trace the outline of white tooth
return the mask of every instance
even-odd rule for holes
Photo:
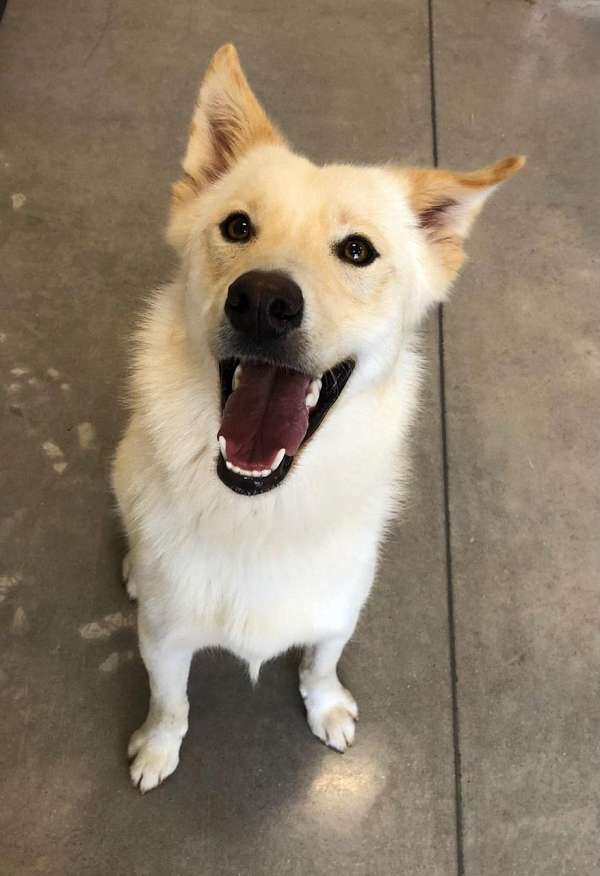
[[[261,474],[262,477],[266,477],[270,475],[271,473],[271,469],[266,469],[262,471]]]
[[[235,471],[235,468],[232,463],[226,460],[226,465],[229,470],[234,471]]]
[[[257,470],[253,470],[252,472],[252,476],[255,477],[261,477],[262,475],[261,471]]]
[[[221,435],[218,439],[220,448],[223,457],[227,462],[226,447],[226,441],[225,437]]]
[[[322,385],[320,378],[317,378],[313,380],[309,386],[309,391],[305,397],[305,401],[306,405],[310,408],[315,407],[318,401]]]
[[[278,468],[282,461],[285,455],[285,448],[281,448],[278,452],[272,464],[271,471],[273,471]]]
[[[236,368],[233,376],[232,383],[232,388],[234,391],[238,388],[241,376],[242,368],[241,362]]]

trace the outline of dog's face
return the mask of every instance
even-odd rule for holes
[[[396,361],[406,335],[413,331],[431,304],[442,301],[463,259],[462,243],[480,207],[496,185],[520,168],[524,159],[512,158],[473,174],[453,174],[446,171],[333,165],[320,167],[293,153],[261,109],[241,70],[235,49],[228,45],[217,53],[202,84],[184,163],[185,177],[174,187],[169,238],[182,253],[186,280],[187,331],[193,343],[209,348],[219,363],[223,404],[218,475],[234,491],[252,496],[272,488],[286,477],[300,448],[313,435],[350,380],[354,391],[368,390],[376,381],[385,380]]]

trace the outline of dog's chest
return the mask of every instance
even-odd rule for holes
[[[170,560],[169,579],[174,583],[167,600],[161,600],[168,625],[180,627],[180,632],[193,641],[195,647],[220,646],[227,648],[252,664],[266,660],[294,645],[310,643],[341,633],[353,625],[358,610],[368,595],[375,561],[376,540],[371,529],[351,534],[341,525],[332,532],[317,533],[315,528],[304,534],[276,526],[265,532],[247,522],[245,529],[234,530],[229,545],[218,539],[192,534],[178,545]]]

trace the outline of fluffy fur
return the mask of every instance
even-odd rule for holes
[[[477,173],[459,174],[435,170],[316,165],[291,152],[252,94],[232,46],[226,46],[214,57],[202,85],[191,128],[183,177],[174,187],[168,237],[182,257],[176,280],[154,294],[137,337],[132,372],[132,416],[114,462],[113,485],[130,543],[128,590],[137,600],[140,649],[150,677],[151,703],[147,721],[130,739],[131,779],[143,792],[157,785],[177,767],[181,740],[187,730],[187,677],[193,652],[208,645],[225,647],[247,662],[251,676],[257,679],[261,663],[296,645],[305,647],[299,681],[310,727],[318,737],[341,752],[353,741],[357,704],[337,679],[336,664],[372,586],[380,541],[400,496],[406,460],[406,438],[416,407],[420,368],[415,332],[428,308],[444,298],[462,260],[462,243],[479,208],[496,185],[517,170],[524,160],[514,157]],[[228,287],[240,274],[256,268],[286,270],[303,290],[310,373],[319,374],[349,356],[357,362],[348,384],[279,487],[256,497],[238,496],[216,477],[221,411],[217,345]],[[363,269],[341,263],[331,246],[351,232],[369,236],[381,257]],[[237,209],[251,214],[259,232],[251,246],[236,247],[221,238],[218,223]]]

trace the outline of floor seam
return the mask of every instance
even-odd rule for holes
[[[444,309],[441,303],[437,311],[439,374],[439,388],[442,458],[446,577],[449,652],[449,665],[451,688],[453,749],[454,757],[455,813],[457,876],[465,876],[464,849],[462,775],[462,768],[458,698],[458,680],[456,655],[455,612],[451,542],[451,530],[449,488],[449,472],[444,331]],[[433,166],[438,167],[437,107],[436,103],[433,0],[427,0],[429,48],[430,94]]]

